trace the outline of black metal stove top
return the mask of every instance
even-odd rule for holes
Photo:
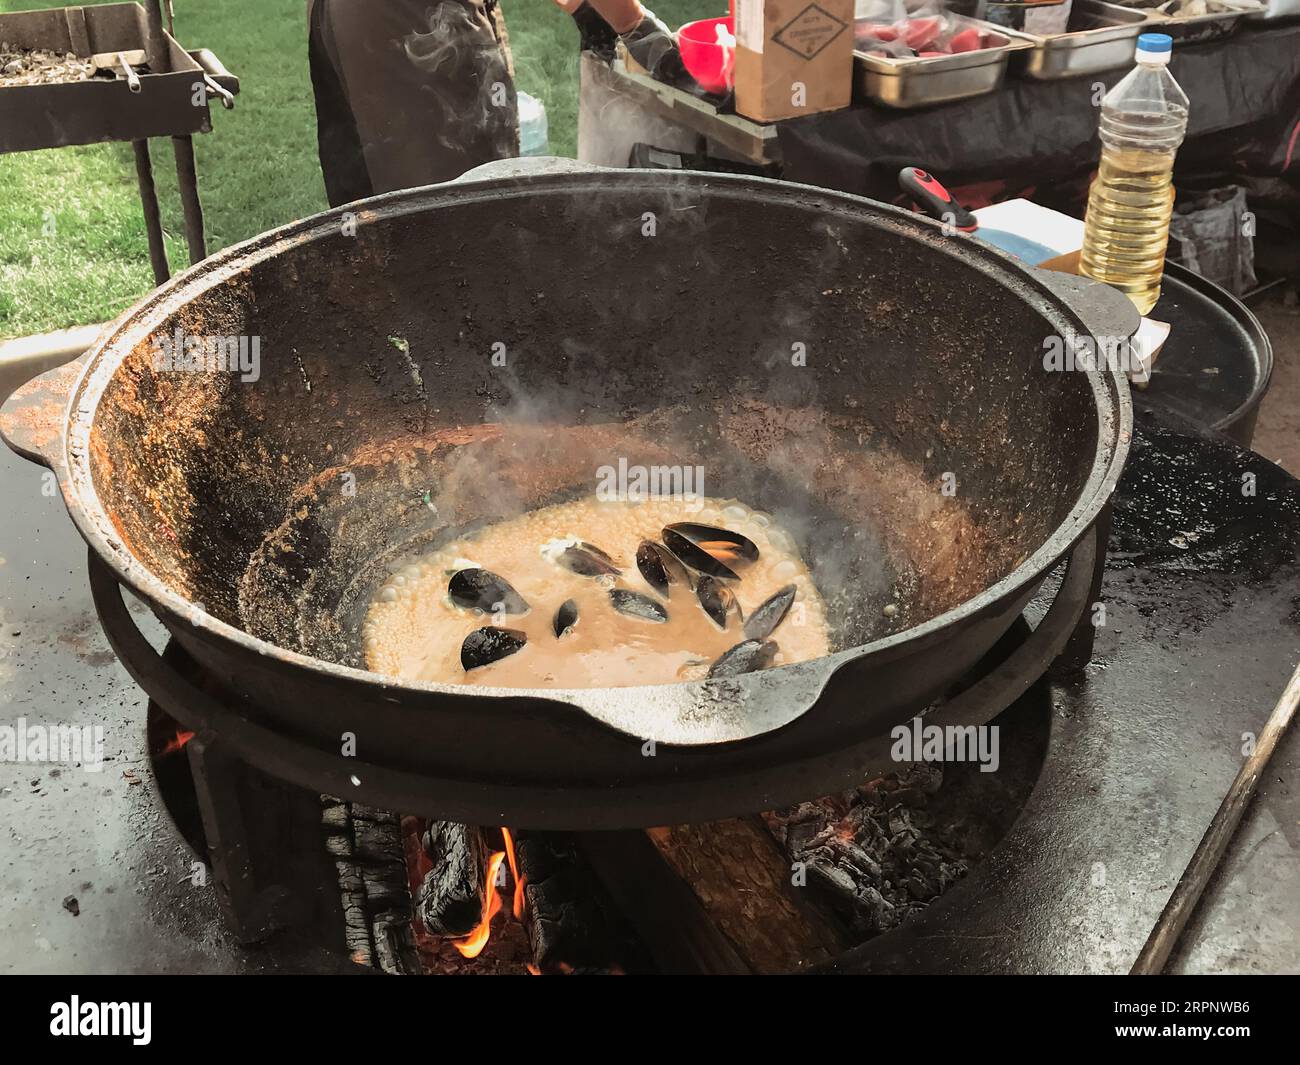
[[[1300,485],[1260,456],[1150,423],[1139,435],[1118,501],[1096,658],[1083,678],[1050,683],[1055,716],[1047,765],[1023,816],[992,856],[912,923],[840,959],[838,971],[1126,972],[1240,763],[1243,733],[1260,728],[1300,653]],[[43,495],[41,472],[6,453],[0,459],[5,506],[0,521],[0,721],[104,726],[106,761],[100,773],[43,764],[0,764],[0,818],[6,838],[0,862],[0,972],[338,971],[345,964],[283,934],[259,948],[240,947],[223,928],[212,887],[192,883],[192,855],[168,819],[149,777],[143,696],[112,657],[91,607],[83,548],[56,498]],[[1294,731],[1284,742],[1172,968],[1178,971],[1300,971],[1300,800],[1295,787],[1300,735]],[[1254,474],[1256,495],[1242,495],[1243,474]]]

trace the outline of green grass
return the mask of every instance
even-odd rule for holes
[[[295,0],[175,0],[177,36],[187,47],[210,47],[242,81],[235,111],[213,107],[214,134],[194,137],[209,250],[214,251],[327,206],[316,153],[314,109],[307,63],[305,2]],[[0,156],[0,338],[109,319],[153,286],[130,145],[108,144]],[[576,154],[577,33],[570,19],[548,0],[503,0],[520,87],[546,103],[553,154]],[[187,266],[171,144],[167,139],[150,143],[172,270]],[[672,25],[725,10],[725,0],[652,0],[651,6]],[[50,0],[0,0],[0,13],[51,7]]]

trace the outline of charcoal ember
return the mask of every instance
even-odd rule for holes
[[[818,884],[837,897],[855,898],[857,892],[857,883],[850,873],[833,863],[834,855],[828,855],[828,860],[816,860],[807,865],[809,884]]]
[[[968,872],[969,865],[961,844],[960,825],[940,825],[926,807],[944,782],[941,767],[921,764],[878,779],[851,791],[763,815],[773,836],[783,844],[791,860],[806,863],[810,891],[844,920],[853,936],[865,939],[892,929],[919,911]]]
[[[860,876],[864,876],[872,880],[879,880],[882,874],[881,865],[862,848],[852,841],[846,841],[841,844],[843,860],[855,870]]]
[[[784,844],[793,851],[801,852],[809,849],[813,841],[824,828],[824,824],[819,821],[809,820],[788,824],[784,829],[783,834],[778,836],[778,841]]]

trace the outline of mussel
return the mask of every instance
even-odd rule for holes
[[[727,628],[729,617],[733,612],[739,615],[740,611],[739,603],[734,593],[717,579],[706,574],[698,578],[695,588],[697,598],[701,606],[715,624],[723,629]]]
[[[575,600],[569,598],[559,607],[553,620],[553,630],[557,638],[561,637],[571,630],[578,620],[578,608]]]
[[[449,580],[448,593],[453,602],[462,607],[482,610],[486,612],[503,612],[507,614],[523,614],[529,609],[528,603],[505,579],[490,571],[479,567],[458,570]]]
[[[635,556],[639,572],[649,585],[664,598],[671,599],[671,586],[676,583],[689,588],[691,583],[686,568],[668,548],[657,542],[646,540],[639,545]]]
[[[715,661],[707,674],[707,678],[718,678],[733,677],[765,668],[771,664],[778,650],[777,646],[774,642],[748,639],[731,648]]]
[[[757,546],[743,535],[718,527],[694,523],[675,523],[662,528],[663,542],[673,554],[692,570],[725,580],[740,580],[737,569],[757,560],[759,553]]]
[[[785,617],[794,601],[796,594],[796,585],[790,584],[780,589],[754,610],[744,624],[744,634],[748,640],[765,640]]]
[[[515,653],[525,646],[527,639],[525,632],[504,628],[484,627],[471,632],[463,642],[460,654],[461,663],[464,670],[468,671],[485,666]]]
[[[667,611],[662,605],[649,597],[634,591],[616,588],[609,591],[609,597],[614,609],[625,615],[653,623],[665,623],[668,619]]]
[[[667,528],[683,537],[721,562],[733,566],[755,562],[759,556],[759,549],[755,543],[743,535],[721,527],[689,522],[672,523]]]
[[[566,543],[552,552],[550,557],[557,563],[574,573],[586,577],[596,577],[620,574],[621,570],[610,555],[601,549],[591,544],[579,541]]]

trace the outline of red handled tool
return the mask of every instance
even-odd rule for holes
[[[955,201],[950,193],[933,175],[917,167],[906,167],[899,171],[898,181],[901,189],[910,196],[925,213],[936,220],[950,224],[961,231],[970,233],[978,229],[979,224],[975,216]]]

